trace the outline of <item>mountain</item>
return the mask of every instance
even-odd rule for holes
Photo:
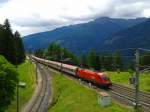
[[[100,50],[109,50],[107,49],[112,50],[117,49],[134,48],[145,48],[150,49],[150,19],[148,19],[148,20],[144,22],[134,26],[118,32],[114,34],[106,39],[101,44]]]
[[[67,49],[71,50],[76,53],[87,52],[89,49],[94,48],[100,47],[103,41],[110,37],[110,35],[122,30],[133,26],[143,22],[147,20],[146,18],[128,19],[110,18],[106,17],[102,17],[97,19],[96,19],[87,23],[85,23],[74,25],[66,26],[50,31],[33,34],[29,35],[24,37],[23,40],[25,47],[26,51],[27,49],[31,49],[34,50],[40,48],[44,48],[48,47],[49,43],[53,42],[57,42],[58,43],[63,47],[67,48]],[[106,43],[107,45],[107,40]]]

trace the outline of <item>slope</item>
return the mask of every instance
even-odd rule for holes
[[[150,43],[149,45],[150,41],[150,19],[144,22],[134,26],[118,32],[116,33],[104,40],[103,44],[102,42],[101,45],[100,50],[106,50],[110,49],[109,50],[129,48],[131,47],[134,48],[150,48]]]
[[[26,50],[28,49],[32,49],[32,50],[40,48],[46,48],[50,42],[56,42],[58,43],[64,47],[69,49],[76,53],[86,52],[90,49],[99,47],[99,43],[110,35],[123,29],[133,26],[142,22],[146,20],[146,18],[128,19],[120,19],[114,18],[102,17],[97,19],[96,19],[87,23],[85,23],[74,25],[67,26],[59,28],[56,29],[51,31],[38,33],[26,36],[23,39]]]

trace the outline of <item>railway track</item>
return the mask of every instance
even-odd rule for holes
[[[50,95],[50,86],[49,79],[48,75],[46,71],[43,67],[43,65],[37,64],[37,67],[39,71],[38,71],[41,76],[41,79],[39,83],[40,83],[38,86],[38,91],[32,102],[30,104],[26,109],[27,110],[23,110],[26,112],[47,112],[48,110],[49,101]]]
[[[111,94],[112,98],[120,102],[121,103],[131,106],[133,106],[133,103],[135,99],[134,98],[134,89],[130,88],[117,84],[114,84],[113,82],[113,87],[112,85],[111,89],[105,90],[98,87],[94,85],[92,85],[92,88],[96,90],[97,92],[102,91],[109,92],[107,93]],[[140,101],[140,103],[144,112],[150,112],[150,93],[145,92],[141,91],[140,91],[139,95]],[[86,86],[90,86],[88,85],[90,84],[84,81],[81,82],[76,78],[68,74],[67,73],[67,77],[70,79],[76,80],[77,81],[81,83]]]
[[[133,103],[135,99],[134,96],[135,94],[134,89],[124,86],[118,84],[114,84],[113,82],[113,87],[112,85],[111,89],[105,90],[98,87],[94,85],[92,85],[92,88],[96,90],[97,92],[102,91],[109,92],[107,93],[111,94],[112,98],[120,102],[121,103],[131,106],[133,106]],[[145,92],[141,91],[140,91],[139,95],[140,103],[144,112],[150,112],[150,93]],[[89,85],[87,82],[83,81],[81,82],[76,78],[72,76],[67,74],[67,77],[71,79],[75,80],[81,83],[86,86],[90,86]]]
[[[130,106],[132,105],[133,107],[133,103],[135,100],[134,96],[135,92],[134,94],[134,89],[130,88],[117,84],[112,83],[114,84],[113,85],[110,90],[103,90],[104,92],[105,91],[111,94],[112,98],[115,99],[124,104],[130,105]],[[148,93],[140,91],[139,94],[139,103],[140,103],[142,107],[144,112],[150,112],[150,93]],[[95,89],[97,91],[103,91],[102,90],[102,89],[97,87],[93,85],[93,89]],[[78,79],[70,75],[68,75],[68,77],[74,79],[78,81]],[[86,82],[81,83],[87,86],[89,84]]]
[[[113,86],[111,88],[111,94],[115,95],[116,98],[116,94],[119,98],[120,97],[129,101],[127,102],[131,105],[133,105],[133,103],[135,100],[135,90],[132,88],[127,87],[117,84],[113,84]],[[144,111],[145,109],[145,112],[150,112],[149,108],[150,110],[150,93],[145,92],[141,91],[139,93],[139,103],[142,107]]]

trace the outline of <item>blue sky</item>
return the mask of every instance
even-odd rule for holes
[[[0,23],[4,23],[2,22],[7,18],[9,19],[11,23],[14,30],[18,30],[22,35],[27,35],[32,33],[46,31],[54,29],[58,27],[64,26],[67,25],[80,23],[87,22],[96,18],[106,16],[116,18],[124,18],[128,19],[129,18],[146,17],[150,17],[150,0],[0,0]]]

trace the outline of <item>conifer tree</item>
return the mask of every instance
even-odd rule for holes
[[[15,54],[14,43],[12,30],[8,19],[6,19],[4,23],[4,27],[3,38],[3,51],[2,55],[4,55],[7,60],[12,63],[15,63]]]
[[[96,50],[90,50],[89,54],[88,55],[88,64],[89,68],[96,69],[94,70],[99,70],[100,68],[99,67],[99,63],[100,65],[98,54],[94,51]]]
[[[88,61],[86,55],[82,54],[81,54],[79,58],[79,60],[80,64],[79,64],[81,68],[83,67],[84,68],[88,68]]]
[[[122,70],[123,69],[123,65],[120,53],[118,52],[117,51],[114,55],[113,62],[113,66],[114,70],[118,70],[116,69]]]
[[[18,31],[16,31],[14,35],[12,32],[11,26],[8,19],[6,19],[4,23],[4,25],[0,25],[0,55],[3,55],[7,60],[13,64],[19,64],[23,62],[25,58],[24,46],[23,45],[22,40]]]
[[[100,56],[101,58],[100,57],[101,63],[101,68],[104,70],[112,70],[112,61],[113,59],[112,54],[104,54]]]
[[[5,43],[4,42],[4,26],[2,25],[0,25],[0,54],[3,55],[4,55],[5,44],[4,46]]]
[[[15,65],[20,64],[25,60],[25,52],[24,48],[21,37],[18,31],[16,31],[14,35],[14,44],[15,54],[15,58],[16,60],[14,64],[17,64]]]
[[[34,53],[34,55],[40,58],[45,58],[43,57],[44,55],[44,50],[42,49],[37,49]]]
[[[52,60],[61,62],[61,61],[66,59],[69,58],[71,59],[63,62],[65,63],[72,64],[74,65],[78,65],[78,58],[71,52],[65,49],[60,47],[61,46],[55,43],[51,43],[46,51],[46,58]]]

